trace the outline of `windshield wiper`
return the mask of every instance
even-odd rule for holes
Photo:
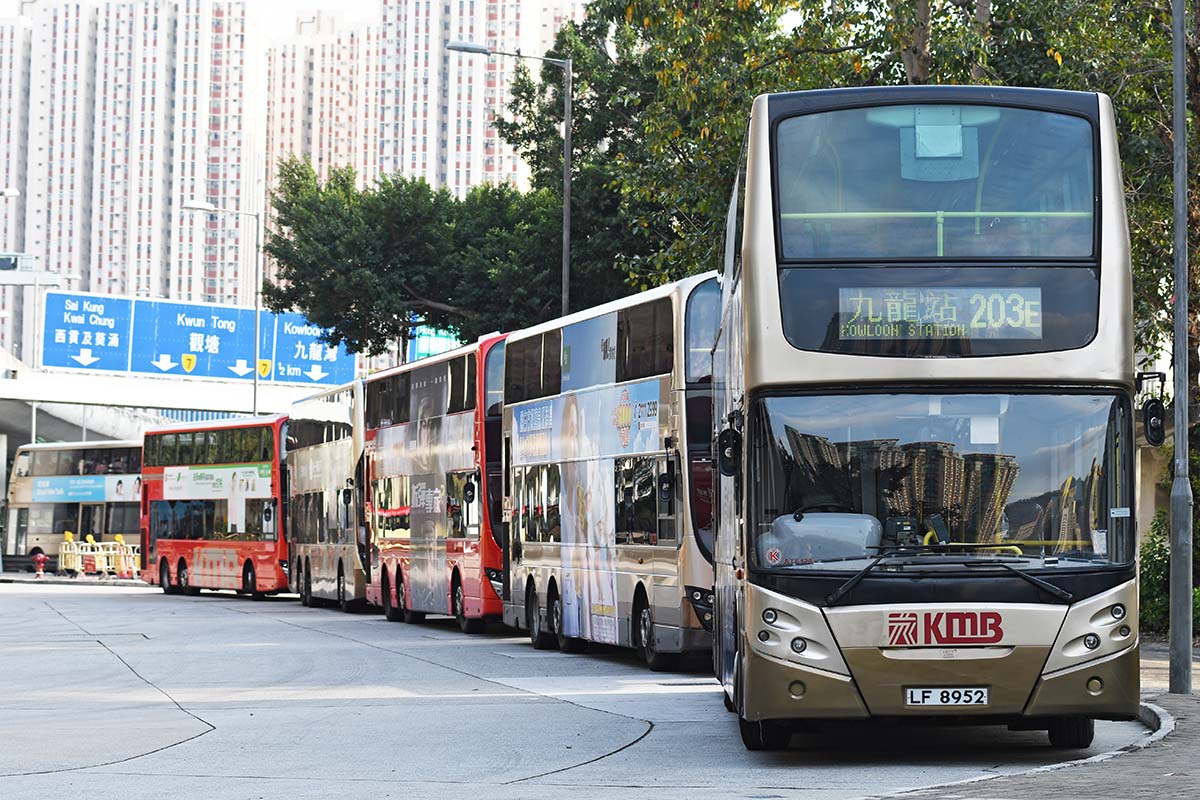
[[[1051,594],[1069,605],[1073,600],[1073,594],[1059,587],[1017,568],[1008,561],[998,560],[962,562],[967,566],[979,564],[998,565],[1011,572],[1038,588]]]
[[[852,590],[882,561],[889,558],[901,556],[912,556],[917,555],[916,551],[909,549],[895,549],[893,550],[883,550],[866,566],[846,581],[826,598],[826,604],[831,607]]]

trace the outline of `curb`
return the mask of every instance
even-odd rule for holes
[[[1103,762],[1121,755],[1142,750],[1159,741],[1174,731],[1176,727],[1176,719],[1163,708],[1153,703],[1141,702],[1139,706],[1136,720],[1150,731],[1149,735],[1135,742],[1118,749],[1083,758],[1054,763],[1016,772],[983,775],[945,783],[936,784],[867,797],[901,797],[931,790],[985,782],[1003,778],[1011,778],[1056,771],[1078,766]]]
[[[105,579],[60,577],[56,576],[39,579],[13,577],[0,575],[0,584],[27,585],[64,585],[98,587],[150,587],[139,579],[125,579],[117,578]]]

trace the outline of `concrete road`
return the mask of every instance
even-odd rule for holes
[[[464,636],[447,618],[416,626],[386,622],[380,615],[303,608],[291,598],[256,602],[227,593],[171,598],[151,589],[13,584],[0,588],[0,798],[307,798],[653,798],[847,798],[922,787],[1024,769],[1073,757],[1046,748],[1044,733],[1013,733],[1000,728],[970,729],[851,723],[796,738],[787,753],[753,754],[742,749],[734,717],[724,711],[716,685],[706,673],[651,674],[627,652],[605,647],[581,656],[534,651],[524,638],[498,627],[486,635]],[[1100,723],[1091,755],[1129,745],[1147,733],[1136,723]]]

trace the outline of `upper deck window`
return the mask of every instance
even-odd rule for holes
[[[820,112],[781,120],[776,133],[776,163],[781,255],[783,260],[973,259],[1087,259],[1093,256],[1096,207],[1092,125],[1085,119],[1065,114],[1005,107],[972,105],[900,105]]]

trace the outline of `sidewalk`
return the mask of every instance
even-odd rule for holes
[[[94,575],[85,575],[77,577],[72,577],[65,575],[58,575],[47,572],[43,578],[39,579],[31,572],[14,572],[0,572],[0,584],[9,583],[18,584],[45,584],[103,586],[144,587],[149,586],[138,578],[124,579]]]
[[[1168,650],[1165,644],[1147,643],[1142,647],[1142,679],[1143,701],[1163,709],[1174,718],[1174,730],[1146,747],[1105,759],[1019,775],[916,791],[898,795],[905,798],[935,798],[939,800],[1014,800],[1032,798],[1039,800],[1079,799],[1104,797],[1119,800],[1134,798],[1154,798],[1158,800],[1200,798],[1200,661],[1193,661],[1193,694],[1189,696],[1167,694]]]

